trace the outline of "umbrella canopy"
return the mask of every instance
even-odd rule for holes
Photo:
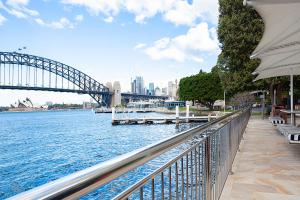
[[[293,75],[300,75],[300,0],[244,0],[244,5],[251,5],[259,13],[263,20],[265,25],[265,28],[263,36],[259,44],[256,48],[251,57],[252,58],[260,58],[261,63],[253,74],[258,75],[255,80],[281,76],[290,76],[291,111],[291,120],[293,124],[295,123],[294,119],[293,110],[294,105],[293,98]]]
[[[265,30],[262,39],[250,58],[257,58],[261,59],[261,63],[254,73],[259,75],[255,80],[272,77],[291,75],[300,75],[300,4],[300,0],[249,0],[244,2],[243,4],[253,6],[263,19],[265,26]]]

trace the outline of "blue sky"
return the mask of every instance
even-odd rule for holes
[[[113,0],[45,0],[41,1],[25,0],[0,0],[0,29],[1,51],[14,51],[20,47],[24,46],[28,48],[23,52],[49,58],[59,61],[74,67],[90,75],[101,83],[120,81],[123,92],[130,89],[130,78],[139,75],[144,77],[146,83],[153,82],[160,87],[166,86],[168,81],[173,80],[196,73],[201,69],[208,71],[215,65],[219,51],[216,33],[218,12],[217,0]],[[0,90],[0,105],[7,105],[20,98],[31,97],[34,102],[42,103],[48,100],[55,102],[73,102],[78,103],[89,100],[89,96],[85,95],[40,92],[6,91]]]

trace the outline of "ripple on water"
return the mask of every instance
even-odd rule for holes
[[[111,114],[95,114],[90,111],[61,111],[59,112],[6,113],[0,113],[0,199],[6,198],[64,176],[110,159],[116,156],[123,154],[173,135],[177,133],[174,125],[140,126],[111,126]],[[106,186],[103,189],[93,193],[86,197],[87,199],[99,197],[100,193],[104,199],[110,199],[113,193],[118,192],[124,185],[124,187],[156,169],[165,159],[158,159],[125,175],[116,181],[117,184]],[[160,114],[151,113],[142,115],[160,116]],[[105,194],[102,193],[105,189]]]

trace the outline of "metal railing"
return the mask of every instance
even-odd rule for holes
[[[71,199],[79,198],[103,186],[122,175],[127,173],[170,150],[178,147],[183,144],[187,144],[187,148],[151,174],[145,177],[117,195],[113,199],[201,199],[206,200],[219,199],[228,175],[231,171],[232,164],[250,116],[250,109],[244,109],[219,118],[202,126],[191,129],[183,132],[159,142],[121,156],[67,176],[57,180],[12,197],[11,199],[60,199],[64,198]]]

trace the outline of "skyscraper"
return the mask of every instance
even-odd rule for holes
[[[149,83],[149,95],[154,95],[155,93],[154,83]]]
[[[137,76],[135,80],[132,81],[131,86],[131,92],[135,94],[145,94],[144,81],[142,76]]]

